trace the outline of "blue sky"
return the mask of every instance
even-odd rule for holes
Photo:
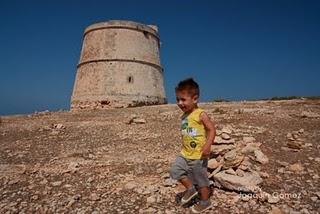
[[[244,100],[293,95],[302,96],[320,95],[320,1],[298,0],[219,0],[193,0],[149,1],[137,0],[120,1],[80,0],[30,1],[2,0],[0,6],[0,114],[16,114],[47,110],[68,109],[76,72],[76,66],[79,60],[84,28],[93,23],[110,20],[130,20],[148,24],[158,24],[162,44],[161,49],[161,62],[163,67],[166,93],[169,102],[175,102],[174,87],[178,81],[187,77],[193,77],[199,82],[201,89],[201,101],[208,101],[220,98],[235,100]]]

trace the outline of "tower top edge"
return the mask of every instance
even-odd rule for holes
[[[95,30],[107,28],[124,28],[137,30],[141,31],[145,31],[155,35],[157,37],[159,37],[158,32],[158,27],[155,25],[149,25],[136,22],[132,21],[124,20],[108,20],[110,21],[100,22],[92,24],[85,28],[84,33],[84,35],[89,32]]]

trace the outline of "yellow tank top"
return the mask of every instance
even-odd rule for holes
[[[200,114],[205,110],[198,108],[192,112],[188,115],[183,115],[181,119],[182,119],[181,124],[181,128],[183,144],[182,150],[181,152],[182,156],[188,159],[200,159],[201,157],[201,150],[203,146],[206,142],[206,133],[205,128],[201,121],[200,120]]]

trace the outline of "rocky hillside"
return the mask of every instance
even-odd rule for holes
[[[174,105],[156,106],[98,111],[74,112],[41,112],[28,115],[10,116],[2,116],[0,122],[0,213],[183,213],[188,213],[190,209],[177,205],[176,200],[183,190],[182,186],[168,176],[169,168],[181,146],[179,127],[181,111]],[[208,213],[320,213],[320,100],[289,100],[284,101],[229,102],[225,103],[203,103],[199,106],[205,109],[215,122],[218,135],[212,148],[211,158],[209,162],[208,174],[212,182],[212,194],[211,199],[213,207]]]

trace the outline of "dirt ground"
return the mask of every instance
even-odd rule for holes
[[[179,185],[166,185],[165,181],[171,164],[178,153],[181,145],[179,128],[181,112],[175,104],[132,108],[76,112],[43,112],[26,115],[1,116],[0,129],[0,213],[167,213],[188,213],[189,209],[178,206],[175,201],[175,194],[184,189]],[[260,186],[262,190],[280,197],[279,201],[271,203],[253,197],[246,200],[240,197],[241,193],[214,187],[211,199],[213,207],[208,213],[320,213],[320,207],[320,100],[307,100],[201,103],[200,107],[204,108],[215,122],[217,129],[229,125],[237,131],[232,136],[236,141],[245,136],[252,136],[261,144],[261,150],[270,159],[267,164],[256,165],[259,170],[267,174]],[[300,149],[288,148],[288,133],[299,133]],[[139,124],[128,124],[132,116],[146,121]],[[300,170],[288,170],[293,164],[299,164]]]

